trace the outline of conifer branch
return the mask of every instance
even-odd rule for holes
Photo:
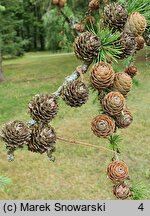
[[[64,83],[59,87],[57,91],[53,93],[56,97],[60,96],[61,95],[61,91],[63,87],[63,86],[67,85],[68,82],[76,80],[79,78],[80,74],[78,70],[79,67],[81,72],[82,70],[82,74],[86,73],[91,63],[87,62],[83,63],[80,67],[79,65],[71,75],[66,77]]]

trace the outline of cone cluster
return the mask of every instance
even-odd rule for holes
[[[135,12],[131,13],[128,17],[128,13],[125,7],[118,3],[114,2],[113,3],[107,4],[104,8],[104,12],[103,17],[104,21],[104,25],[108,26],[114,30],[119,30],[122,34],[121,38],[120,39],[120,46],[122,49],[122,53],[120,54],[120,58],[122,59],[126,58],[131,55],[134,55],[136,51],[138,51],[144,47],[145,41],[142,35],[145,31],[147,26],[147,23],[145,17],[138,12]]]
[[[113,160],[107,167],[107,174],[108,178],[114,182],[113,190],[113,194],[115,195],[117,199],[126,199],[131,196],[131,192],[129,187],[124,181],[128,180],[129,178],[129,174],[128,167],[123,161],[117,160]]]
[[[51,153],[53,153],[54,145],[56,141],[56,134],[54,130],[49,123],[50,122],[54,119],[58,112],[58,107],[57,100],[55,95],[43,94],[40,95],[35,95],[30,102],[28,106],[29,112],[33,120],[37,121],[35,122],[37,123],[32,126],[31,127],[31,138],[29,143],[28,144],[28,150],[33,152],[42,154],[51,150]]]
[[[126,107],[126,98],[132,87],[132,78],[136,75],[137,71],[137,68],[133,65],[126,68],[124,72],[113,73],[113,67],[109,64],[104,62],[101,62],[96,64],[92,67],[90,74],[90,81],[94,89],[98,90],[100,103],[103,109],[103,114],[96,117],[92,120],[91,124],[91,128],[94,134],[99,137],[106,137],[112,135],[116,130],[116,128],[126,128],[132,123],[133,119],[131,112]]]
[[[32,118],[33,124],[29,125],[26,124],[21,121],[15,121],[5,125],[6,126],[2,129],[2,133],[1,137],[2,139],[6,144],[6,148],[9,150],[8,153],[9,160],[12,161],[11,157],[13,157],[13,153],[17,148],[18,147],[22,147],[26,145],[28,146],[28,150],[34,152],[40,153],[40,154],[44,153],[50,150],[52,154],[53,153],[54,147],[54,145],[56,141],[56,134],[53,128],[49,125],[48,124],[56,115],[58,111],[58,106],[55,95],[41,94],[43,95],[35,95],[30,102],[28,106],[29,112]],[[51,157],[51,155],[48,156]]]

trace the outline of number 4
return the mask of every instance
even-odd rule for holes
[[[141,203],[138,208],[139,210],[143,211],[144,210],[143,203]]]

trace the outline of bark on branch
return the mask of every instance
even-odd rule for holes
[[[82,74],[86,73],[91,63],[87,62],[89,63],[86,62],[84,63],[80,66],[76,68],[76,69],[71,75],[66,77],[64,83],[59,87],[57,91],[53,93],[56,97],[60,96],[61,95],[61,91],[63,87],[63,86],[67,85],[68,82],[71,81],[77,80],[79,77],[80,76],[79,69],[79,67],[81,72],[82,70]]]

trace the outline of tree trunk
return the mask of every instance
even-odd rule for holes
[[[3,71],[2,68],[2,52],[0,50],[0,82],[4,81]]]
[[[43,34],[40,32],[39,38],[40,40],[40,50],[43,51],[45,50],[45,42]]]
[[[33,36],[34,44],[34,50],[37,51],[37,27],[35,25],[34,30]]]

